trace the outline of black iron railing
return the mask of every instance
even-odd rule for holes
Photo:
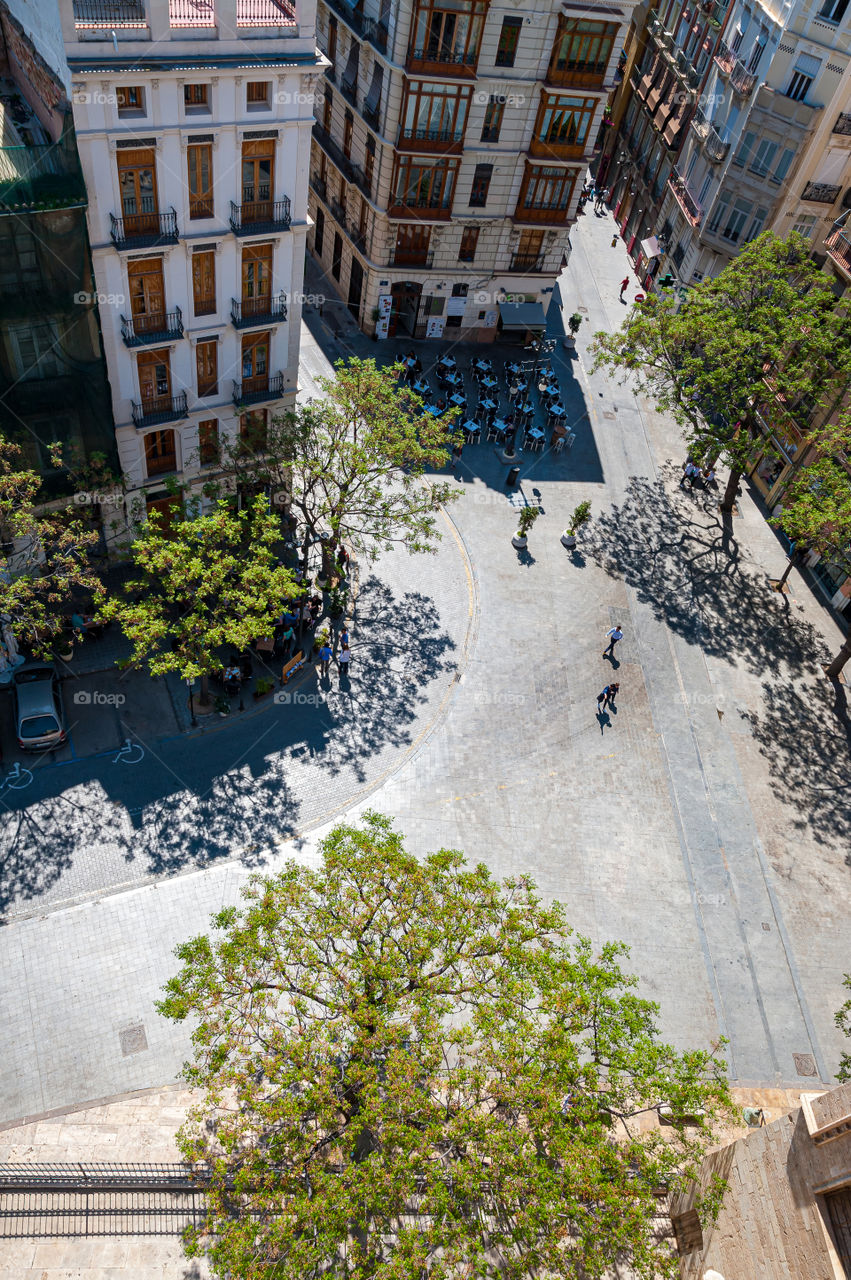
[[[181,308],[175,307],[172,311],[129,317],[121,316],[121,330],[123,341],[127,347],[136,347],[181,338],[184,333]]]
[[[137,427],[145,427],[154,426],[181,419],[187,415],[187,399],[185,391],[173,395],[167,395],[145,398],[132,404],[132,415],[134,423]]]
[[[177,211],[173,208],[166,212],[148,212],[136,214],[125,214],[122,218],[110,213],[111,239],[117,248],[143,248],[178,243]]]
[[[287,309],[283,292],[277,294],[239,300],[232,298],[231,317],[234,327],[241,328],[261,324],[285,321],[287,317]]]
[[[272,375],[258,375],[233,382],[233,401],[236,406],[255,404],[260,402],[278,399],[282,396],[284,389],[284,378],[282,372]]]
[[[288,230],[291,225],[291,205],[288,196],[276,201],[268,200],[251,201],[238,204],[231,202],[230,209],[230,225],[235,234],[241,234],[271,231]]]

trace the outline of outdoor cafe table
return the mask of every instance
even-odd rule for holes
[[[424,411],[434,417],[441,416],[444,411],[435,405],[426,405]]]
[[[521,367],[519,364],[512,362],[513,363],[508,363],[505,367],[508,373],[512,375],[518,375],[521,371]]]
[[[447,385],[455,387],[463,387],[463,380],[460,374],[456,372],[450,372],[444,376],[444,381]]]
[[[490,390],[498,386],[498,380],[490,376],[486,376],[482,381],[482,385],[485,389]]]
[[[422,395],[430,393],[431,389],[430,384],[425,380],[421,379],[413,384],[414,391]]]
[[[438,361],[438,365],[449,370],[455,370],[456,366],[456,360],[450,356],[441,356]]]
[[[469,434],[480,432],[481,428],[480,424],[476,421],[472,419],[465,420],[462,425],[465,432]]]
[[[489,359],[483,358],[479,358],[474,363],[474,368],[475,368],[482,372],[490,372],[492,368],[492,363]]]
[[[551,417],[559,418],[563,418],[566,412],[564,406],[557,402],[549,407],[548,412]]]
[[[517,412],[524,415],[534,413],[534,405],[529,401],[517,406]]]
[[[543,440],[545,436],[545,432],[541,428],[533,426],[527,430],[526,435],[533,440]]]
[[[496,418],[492,425],[498,434],[505,434],[510,428],[509,424],[504,419]]]
[[[450,403],[455,406],[460,407],[464,407],[466,404],[466,396],[457,392],[450,396]]]
[[[496,410],[497,406],[496,402],[490,399],[481,400],[480,407],[488,411]]]

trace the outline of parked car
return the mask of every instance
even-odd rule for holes
[[[15,718],[18,747],[23,750],[50,750],[60,747],[67,739],[58,675],[50,664],[32,662],[20,667],[13,674],[15,702]]]

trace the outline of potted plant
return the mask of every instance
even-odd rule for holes
[[[582,525],[590,518],[590,501],[584,500],[578,504],[561,536],[561,543],[569,549],[575,548],[577,540],[577,534]]]
[[[512,545],[517,549],[524,549],[527,545],[527,535],[529,530],[540,514],[540,508],[536,506],[525,506],[520,511],[517,531],[512,539]]]
[[[583,317],[578,312],[574,312],[568,319],[568,326],[570,330],[570,334],[565,338],[564,343],[566,347],[571,346],[575,346],[576,337],[582,322]]]
[[[329,615],[332,620],[337,620],[343,616],[346,609],[348,592],[338,587],[334,587],[330,592],[328,601]]]
[[[229,699],[224,695],[220,695],[215,698],[214,706],[217,713],[223,717],[231,713],[231,705]]]
[[[274,680],[266,677],[262,677],[257,679],[253,693],[253,698],[256,701],[265,696],[273,690],[274,686]]]

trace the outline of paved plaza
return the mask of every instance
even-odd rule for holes
[[[563,899],[573,925],[596,941],[625,939],[643,992],[659,1002],[664,1033],[681,1047],[727,1038],[731,1077],[738,1085],[799,1089],[831,1080],[842,1047],[832,1016],[841,1003],[849,909],[849,725],[844,696],[822,678],[817,661],[842,641],[839,629],[810,587],[793,571],[790,596],[773,596],[766,580],[784,567],[783,550],[745,487],[736,519],[724,526],[713,495],[678,488],[682,450],[673,425],[625,387],[591,373],[587,347],[594,330],[616,327],[625,311],[617,296],[628,259],[610,244],[612,223],[588,210],[572,232],[573,254],[560,283],[565,311],[584,315],[575,357],[559,348],[556,363],[576,441],[569,452],[523,455],[519,490],[509,490],[496,448],[485,443],[466,447],[454,481],[462,488],[436,557],[385,556],[362,580],[353,635],[356,663],[349,691],[318,689],[314,672],[298,688],[322,698],[256,713],[195,737],[151,734],[139,765],[103,757],[41,769],[27,791],[1,793],[4,928],[0,929],[0,999],[5,1015],[0,1117],[7,1122],[175,1082],[188,1047],[186,1030],[160,1021],[152,1004],[175,965],[171,951],[237,893],[252,868],[276,868],[288,856],[310,859],[332,815],[373,807],[393,815],[415,852],[453,845],[502,875],[529,871],[546,895]],[[302,381],[305,392],[339,353],[388,354],[356,333],[344,309],[330,305],[306,318]],[[588,497],[593,517],[573,555],[558,540],[571,510]],[[510,545],[520,502],[542,506],[525,554]],[[596,695],[615,673],[621,687],[616,711],[598,717]],[[604,632],[616,622],[625,630],[614,664],[601,658]]]

